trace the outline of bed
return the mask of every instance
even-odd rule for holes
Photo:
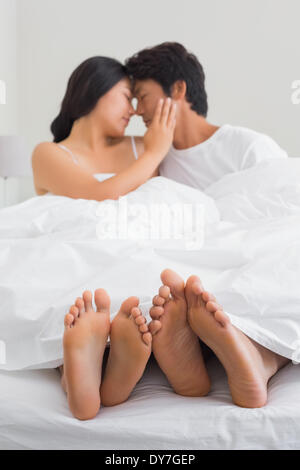
[[[285,159],[261,164],[236,174],[227,175],[207,189],[205,193],[162,177],[153,178],[125,197],[129,208],[133,209],[126,219],[128,232],[135,237],[115,238],[110,230],[116,228],[116,215],[122,204],[118,201],[98,201],[75,200],[58,196],[37,196],[23,203],[0,211],[0,340],[6,349],[6,360],[0,363],[0,447],[7,449],[231,449],[298,449],[300,445],[300,368],[300,298],[299,281],[300,263],[300,159]],[[242,409],[232,404],[223,369],[215,358],[210,359],[208,365],[213,384],[211,393],[205,398],[186,398],[174,394],[152,357],[143,376],[127,402],[112,408],[102,408],[98,416],[90,422],[82,422],[72,418],[55,368],[62,363],[63,318],[76,297],[86,289],[106,288],[112,299],[111,318],[116,314],[122,301],[130,295],[138,295],[143,313],[147,316],[151,301],[161,284],[159,274],[165,268],[172,268],[185,279],[192,274],[200,275],[206,289],[214,293],[235,326],[259,343],[292,361],[269,381],[269,403],[262,409]],[[152,221],[146,209],[162,202],[168,207],[197,209],[199,217],[188,219],[173,217],[185,237],[169,239],[135,238],[148,229]]]
[[[158,449],[206,450],[221,449],[300,449],[300,368],[291,363],[284,367],[269,381],[269,398],[266,406],[259,409],[245,409],[237,407],[232,403],[225,375],[222,367],[215,357],[208,359],[208,368],[212,381],[212,390],[206,398],[189,398],[175,395],[153,357],[151,357],[147,365],[144,375],[133,391],[127,402],[113,407],[102,407],[96,417],[90,421],[80,421],[74,418],[69,411],[65,395],[60,385],[59,372],[55,369],[31,370],[10,372],[0,371],[0,449],[100,449],[104,450],[145,449],[151,450]]]

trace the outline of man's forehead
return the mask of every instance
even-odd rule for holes
[[[140,94],[141,92],[145,87],[145,83],[141,81],[138,81],[134,83],[133,90],[133,94],[136,96]]]
[[[140,94],[142,92],[148,90],[151,86],[155,85],[155,82],[153,80],[149,79],[145,80],[138,80],[134,83],[133,90],[133,94],[136,96]]]

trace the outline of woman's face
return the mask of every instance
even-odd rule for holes
[[[130,79],[124,78],[115,85],[103,96],[99,100],[93,111],[93,113],[99,123],[106,134],[112,137],[116,137],[123,136],[130,119],[135,114],[135,110],[132,105],[133,94],[132,93]]]

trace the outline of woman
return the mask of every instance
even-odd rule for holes
[[[172,142],[175,124],[176,105],[167,100],[157,104],[156,115],[143,138],[124,137],[124,132],[135,111],[131,103],[132,99],[131,85],[124,66],[114,59],[103,57],[92,57],[80,64],[71,75],[59,114],[50,126],[55,141],[39,143],[35,148],[32,157],[32,166],[36,191],[39,196],[48,192],[68,197],[99,200],[115,199],[135,189],[157,173],[158,166],[166,154]],[[136,139],[138,152],[134,151]],[[137,161],[137,152],[140,156]]]
[[[35,147],[32,157],[32,165],[36,191],[39,196],[49,193],[68,197],[98,200],[116,199],[135,189],[157,173],[157,168],[171,146],[175,125],[176,106],[169,100],[159,102],[152,122],[143,138],[125,137],[124,132],[135,111],[131,104],[132,98],[131,84],[124,66],[114,59],[103,57],[92,57],[80,64],[71,75],[59,114],[52,123],[51,130],[54,136],[53,142],[43,142]],[[104,289],[97,289],[95,293],[96,312],[92,307],[92,295],[90,291],[84,292],[83,297],[77,299],[65,318],[64,349],[64,364],[61,368],[63,388],[67,394],[69,406],[74,416],[80,419],[90,419],[98,413],[101,401],[108,407],[125,401],[142,375],[151,353],[152,336],[138,306],[138,297],[131,297],[123,302],[119,312],[111,324],[109,310],[110,299]],[[107,339],[110,333],[110,347],[106,366],[102,365]]]

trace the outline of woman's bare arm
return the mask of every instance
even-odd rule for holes
[[[142,155],[144,152],[145,151],[144,140],[142,136],[135,136],[134,138],[135,140],[138,157]],[[153,177],[155,177],[159,175],[159,171],[158,166],[150,176],[150,178]]]
[[[36,186],[57,195],[75,198],[90,199],[101,201],[107,199],[117,199],[140,186],[151,177],[166,154],[172,142],[175,125],[175,107],[166,102],[163,106],[161,102],[157,107],[153,120],[144,138],[145,152],[132,165],[118,174],[102,182],[97,181],[92,175],[77,165],[65,155],[65,151],[52,142],[44,142],[35,147],[32,157],[32,167]]]
[[[74,163],[69,157],[65,155],[65,151],[59,148],[54,144],[50,142],[45,142],[38,145],[34,150],[32,157],[32,166],[36,186],[54,194],[74,198],[91,199],[100,201],[107,199],[117,199],[122,196],[135,189],[146,181],[155,170],[161,160],[156,155],[146,152],[128,168],[120,173],[102,182],[97,181],[91,174]]]

